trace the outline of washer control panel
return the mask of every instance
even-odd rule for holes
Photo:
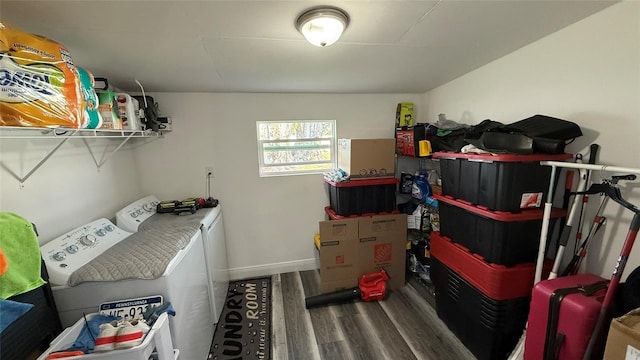
[[[116,213],[116,221],[118,226],[126,231],[135,232],[138,230],[139,225],[147,219],[156,213],[157,204],[160,202],[155,196],[151,195],[135,201]]]
[[[119,228],[106,218],[102,218],[80,227],[73,230],[52,240],[41,246],[41,252],[45,262],[50,278],[51,283],[57,285],[62,285],[66,284],[69,277],[72,273],[117,243],[123,240],[132,234]]]

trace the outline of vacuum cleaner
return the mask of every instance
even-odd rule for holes
[[[362,275],[359,280],[359,286],[352,288],[305,298],[305,305],[307,309],[318,306],[335,303],[345,302],[354,299],[360,299],[365,302],[383,300],[386,295],[386,282],[391,278],[384,269],[380,269],[378,272]]]

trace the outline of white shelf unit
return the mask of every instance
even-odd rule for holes
[[[64,143],[71,139],[81,139],[86,146],[98,169],[99,169],[119,150],[131,139],[136,138],[162,138],[167,131],[162,131],[154,132],[150,130],[126,130],[104,129],[81,129],[57,127],[52,128],[18,127],[8,126],[0,126],[0,139],[45,140],[55,140],[55,145],[40,161],[23,176],[18,175],[12,171],[0,160],[0,166],[4,168],[15,178],[20,182],[20,186],[40,168]],[[106,147],[100,159],[97,158],[87,140],[93,138],[110,139],[121,142],[114,149],[107,153]]]
[[[112,351],[75,356],[64,358],[71,360],[75,359],[90,360],[147,360],[151,357],[161,360],[177,360],[179,356],[179,350],[173,348],[168,317],[166,313],[162,313],[153,325],[141,344],[132,348]],[[52,353],[65,350],[77,339],[84,327],[84,319],[80,319],[72,326],[66,329],[50,343],[50,347],[37,360],[45,360]],[[90,319],[97,314],[88,314],[86,318]]]

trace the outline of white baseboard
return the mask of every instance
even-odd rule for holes
[[[283,273],[318,269],[319,267],[318,259],[314,258],[309,259],[299,260],[286,262],[276,263],[229,269],[229,274],[230,280],[235,280],[252,278],[264,276],[268,276]]]

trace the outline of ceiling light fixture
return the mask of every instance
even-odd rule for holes
[[[328,46],[336,42],[347,27],[350,19],[346,12],[336,7],[328,6],[321,6],[308,9],[301,14],[297,19],[295,24],[297,29],[303,34],[307,41],[316,46],[321,47]]]

